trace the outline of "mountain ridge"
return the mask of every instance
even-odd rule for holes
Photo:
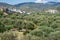
[[[25,11],[29,11],[27,12],[32,11],[37,11],[49,9],[57,9],[55,8],[59,6],[60,8],[60,2],[53,2],[41,3],[29,2],[23,2],[25,3],[21,3],[13,5],[12,5],[5,3],[0,3],[0,7],[1,6],[9,8],[11,7],[12,8],[20,9]],[[3,4],[3,5],[2,6],[2,4]]]

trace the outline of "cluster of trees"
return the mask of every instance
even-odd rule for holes
[[[24,31],[24,34],[26,34],[26,35],[32,35],[28,37],[31,38],[31,40],[33,40],[32,38],[33,38],[33,36],[35,36],[34,38],[36,37],[38,38],[38,40],[59,40],[60,39],[60,14],[59,13],[52,14],[52,13],[44,13],[44,12],[41,12],[41,13],[32,13],[32,14],[20,14],[20,13],[15,13],[15,12],[7,13],[8,15],[5,15],[4,12],[0,12],[0,33],[5,32],[5,31],[8,31],[12,29],[16,29],[16,30],[21,31],[22,29],[25,29],[26,31]],[[28,40],[30,40],[30,39],[28,39]],[[35,40],[37,40],[36,38]],[[3,40],[3,39],[2,39]],[[24,39],[23,39],[24,40]],[[27,40],[27,39],[26,39]]]

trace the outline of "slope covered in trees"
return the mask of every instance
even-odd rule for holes
[[[1,35],[0,36],[1,40],[12,40],[12,36],[13,38],[13,40],[17,40],[15,39],[16,35],[15,37],[14,34],[8,31],[16,31],[16,30],[20,32],[23,32],[24,36],[23,40],[60,40],[60,14],[58,13],[52,14],[54,13],[43,13],[45,12],[38,13],[24,14],[12,12],[10,13],[5,13],[0,11],[0,31]],[[6,14],[7,14],[7,15],[6,16]],[[7,31],[7,32],[6,33],[6,31]],[[12,35],[11,36],[11,34],[12,34]],[[20,35],[19,34],[19,36],[20,36]]]

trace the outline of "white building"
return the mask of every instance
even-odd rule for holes
[[[53,13],[57,13],[58,11],[54,9],[50,9],[45,11],[46,12]]]
[[[31,14],[31,12],[26,13],[29,14]]]
[[[12,11],[22,13],[23,13],[20,9],[10,8],[7,10]]]

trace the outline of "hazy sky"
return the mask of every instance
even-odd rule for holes
[[[3,2],[11,4],[16,4],[26,2],[31,2],[42,3],[43,2],[44,3],[49,1],[53,1],[60,2],[60,0],[0,0],[0,2]]]

